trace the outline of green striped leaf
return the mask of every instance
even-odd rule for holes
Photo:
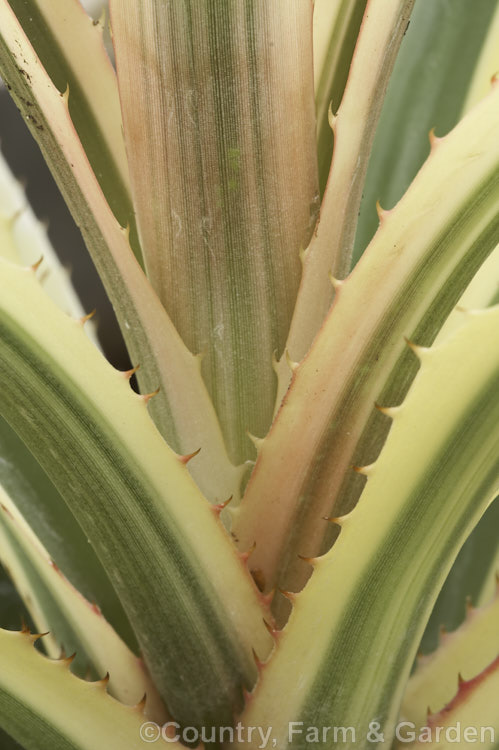
[[[312,3],[307,0],[181,0],[172,4],[158,0],[111,0],[110,7],[126,144],[139,229],[148,276],[189,350],[203,354],[202,372],[218,413],[232,460],[239,463],[255,454],[247,433],[265,435],[272,416],[275,397],[275,375],[272,365],[273,353],[283,353],[301,273],[299,251],[308,241],[316,219],[318,197],[312,62]]]
[[[389,430],[390,420],[375,406],[390,407],[401,403],[418,367],[403,338],[429,346],[483,260],[495,249],[499,228],[498,202],[499,198],[499,81],[487,96],[444,140],[436,140],[430,157],[399,204],[392,211],[382,215],[381,226],[361,262],[338,289],[333,306],[307,357],[294,372],[292,384],[269,434],[259,447],[259,456],[236,521],[236,535],[244,549],[257,542],[249,563],[269,591],[276,583],[284,589],[299,590],[308,573],[298,555],[314,556],[329,547],[336,532],[326,533],[320,517],[345,513],[354,506],[366,478],[351,469],[374,462]]]
[[[326,189],[321,205],[319,219],[310,244],[302,256],[303,273],[286,346],[288,357],[298,362],[306,355],[331,305],[333,294],[330,275],[343,279],[349,271],[358,213],[371,147],[384,95],[403,34],[409,20],[414,0],[398,0],[387,5],[384,0],[369,0],[355,49],[345,89],[338,112],[330,111],[330,124],[334,133],[335,145]],[[289,370],[284,356],[278,366],[279,383],[277,404],[279,404],[289,384]]]
[[[496,748],[499,731],[499,721],[497,709],[497,692],[499,688],[499,657],[497,657],[483,672],[473,679],[461,682],[457,693],[450,703],[439,713],[430,715],[425,726],[418,730],[411,721],[408,726],[403,722],[399,728],[398,737],[400,741],[394,747],[398,750],[402,747],[421,748],[429,748],[441,750],[449,750],[453,748],[467,748],[470,743],[479,743],[484,750],[492,750]],[[407,744],[411,739],[415,739],[415,743]]]
[[[0,416],[0,483],[15,502],[18,511],[30,520],[31,527],[57,566],[78,590],[89,600],[98,604],[106,618],[132,649],[137,650],[137,642],[127,617],[105,570],[96,555],[85,534],[56,488],[36,461],[32,454],[5,420]]]
[[[320,191],[322,196],[326,186],[333,150],[333,135],[328,120],[329,108],[334,114],[338,111],[344,91],[367,0],[316,0],[314,4],[314,70],[316,82],[317,143],[318,153]]]
[[[166,716],[163,704],[140,659],[133,654],[104,618],[98,606],[85,599],[69,582],[55,564],[3,488],[0,485],[0,560],[15,583],[24,600],[38,631],[47,633],[41,644],[51,658],[59,658],[61,652],[74,657],[71,663],[71,671],[81,677],[91,675],[96,679],[109,675],[108,691],[116,698],[127,705],[137,705],[146,694],[145,712],[148,718],[158,721],[166,721]]]
[[[135,259],[128,242],[128,231],[120,226],[109,206],[87,158],[70,116],[67,97],[62,96],[44,69],[22,27],[6,1],[0,4],[0,72],[38,143],[79,226],[114,308],[133,363],[141,366],[138,375],[141,392],[148,393],[160,388],[159,396],[151,406],[151,413],[163,436],[177,451],[188,454],[202,448],[201,456],[191,466],[191,471],[207,496],[214,502],[224,501],[232,494],[237,496],[242,472],[234,467],[228,458],[219,424],[201,376],[199,360],[187,350]],[[22,65],[17,64],[22,49]]]
[[[333,520],[342,529],[334,546],[325,556],[312,561],[314,572],[304,591],[293,597],[294,607],[275,654],[266,668],[241,720],[245,726],[270,726],[278,748],[316,748],[306,727],[353,727],[356,748],[378,747],[372,728],[383,734],[385,744],[392,740],[400,702],[421,636],[439,590],[458,551],[499,487],[499,457],[497,451],[499,436],[499,348],[491,346],[499,326],[499,307],[484,311],[469,314],[468,323],[436,349],[416,349],[422,366],[404,403],[392,411],[393,425],[378,461],[368,471],[367,485],[357,507],[347,516]],[[277,705],[274,698],[299,679],[300,690],[288,691],[286,700]],[[290,722],[295,723],[296,734],[290,734]]]
[[[100,747],[109,750],[143,750],[147,727],[156,732],[156,726],[146,722],[141,705],[133,708],[122,705],[106,693],[106,681],[88,682],[81,680],[70,673],[68,660],[50,661],[33,647],[33,643],[39,636],[23,633],[0,630],[0,656],[2,667],[0,674],[0,724],[27,750],[95,750]],[[165,742],[159,739],[155,745],[180,750],[183,746],[174,741]]]
[[[145,401],[131,391],[126,377],[111,368],[85,336],[80,323],[68,319],[47,299],[32,273],[0,262],[0,384],[2,391],[1,410],[48,473],[92,543],[117,592],[131,622],[150,673],[173,715],[183,721],[209,725],[228,722],[241,702],[243,686],[250,687],[256,677],[252,649],[264,657],[270,647],[270,637],[262,621],[263,610],[257,592],[245,568],[241,564],[215,510],[205,500],[186,470],[185,459],[168,448],[150,420]]]
[[[486,94],[491,76],[499,70],[497,21],[495,30],[492,24],[493,15],[499,12],[498,0],[476,0],[472,4],[465,0],[434,0],[417,3],[389,85],[374,143],[368,170],[355,241],[354,261],[358,260],[378,227],[376,201],[380,201],[383,207],[390,208],[400,199],[429,153],[428,133],[433,127],[439,136],[445,135],[456,123],[469,106],[476,103]],[[485,47],[484,40],[490,30],[490,46],[496,52],[480,65],[481,52]],[[476,68],[478,83],[473,75]]]
[[[429,708],[433,712],[441,711],[454,697],[462,680],[470,681],[476,677],[495,660],[499,651],[499,598],[497,590],[493,600],[481,609],[468,608],[466,619],[458,629],[452,632],[443,632],[437,650],[433,653],[419,658],[415,672],[411,677],[405,690],[401,708],[401,717],[415,725],[418,729],[426,725]]]
[[[115,73],[103,42],[103,25],[94,22],[85,12],[78,0],[65,0],[63,13],[59,0],[7,0],[34,49],[42,65],[61,94],[69,88],[70,94],[68,105],[71,118],[93,170],[112,211],[122,226],[130,225],[130,243],[138,260],[141,261],[141,252],[138,240],[130,191],[128,167],[123,138],[120,104]]]

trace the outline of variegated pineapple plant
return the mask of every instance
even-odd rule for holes
[[[102,42],[107,20],[91,21],[77,0],[0,0],[0,72],[64,194],[115,310],[134,368],[122,374],[106,361],[67,278],[6,166],[0,177],[0,299],[1,469],[0,558],[26,603],[38,634],[0,630],[0,724],[23,747],[35,750],[126,750],[148,745],[256,748],[455,746],[499,744],[499,607],[494,592],[498,545],[499,427],[499,80],[499,4],[492,0],[333,0],[262,0],[109,0],[115,68]],[[412,668],[422,637],[463,607],[467,593],[474,603],[463,623]],[[128,382],[136,372],[139,393]]]

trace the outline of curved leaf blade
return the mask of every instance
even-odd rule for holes
[[[343,279],[349,271],[358,213],[372,143],[384,95],[400,44],[415,0],[399,0],[388,5],[382,0],[369,0],[366,7],[344,93],[337,113],[332,112],[332,127],[334,135],[334,149],[326,189],[321,204],[319,218],[309,245],[302,255],[303,271],[286,346],[289,357],[298,362],[306,355],[330,308],[334,292],[330,276]],[[284,356],[278,366],[279,387],[277,401],[278,406],[289,384],[289,370]]]
[[[321,517],[341,514],[353,508],[366,478],[351,468],[369,465],[377,458],[390,424],[382,409],[400,404],[417,370],[417,364],[403,338],[429,346],[481,263],[495,248],[499,231],[499,143],[496,133],[499,122],[499,79],[487,97],[445,138],[435,141],[431,156],[399,204],[382,218],[380,229],[352,274],[339,287],[331,310],[309,353],[293,374],[293,381],[269,434],[259,447],[259,455],[236,520],[235,533],[244,549],[256,541],[256,548],[249,561],[251,570],[257,571],[268,591],[276,584],[287,590],[300,590],[307,573],[297,554],[313,556],[329,547],[333,536],[320,523]]]
[[[405,690],[401,708],[401,716],[415,725],[418,729],[426,725],[428,706],[433,713],[442,710],[453,698],[459,685],[459,679],[469,681],[475,678],[495,660],[499,651],[499,598],[497,590],[494,600],[481,609],[469,609],[464,623],[456,631],[443,633],[437,650],[431,654],[419,658],[416,670],[411,677]]]
[[[254,457],[254,449],[247,433],[260,436],[267,432],[272,416],[275,397],[275,376],[271,357],[283,353],[301,273],[299,249],[308,242],[315,220],[318,200],[312,54],[312,4],[309,0],[255,0],[246,3],[227,0],[184,0],[172,4],[157,0],[111,0],[110,7],[126,143],[140,235],[149,278],[190,352],[203,353],[202,372],[220,420],[230,455],[235,464]]]
[[[368,470],[368,481],[360,501],[350,514],[333,520],[342,529],[334,546],[325,556],[311,561],[315,570],[305,589],[294,597],[294,610],[242,720],[246,726],[271,726],[278,747],[313,748],[305,727],[353,727],[356,747],[369,749],[377,744],[368,733],[373,720],[388,744],[393,736],[400,702],[423,630],[438,592],[459,550],[499,487],[499,457],[497,451],[499,436],[499,348],[490,346],[499,326],[499,307],[469,315],[468,323],[436,349],[417,349],[422,366],[403,404],[392,412],[393,425],[378,461]],[[272,699],[296,678],[300,674],[300,690],[294,690],[279,707]],[[289,732],[290,722],[303,722],[302,727],[293,735]],[[474,368],[462,366],[472,356]]]
[[[145,712],[148,717],[160,722],[166,720],[164,706],[140,659],[135,656],[106,621],[98,607],[87,600],[73,587],[53,562],[6,492],[0,487],[0,560],[11,576],[22,596],[39,632],[47,632],[42,644],[51,658],[59,658],[61,651],[74,656],[71,666],[72,671],[83,678],[89,672],[99,678],[110,675],[108,686],[109,692],[121,702],[128,705],[136,705],[146,696]]]
[[[471,5],[467,0],[436,0],[429,3],[417,3],[391,79],[372,150],[358,222],[354,252],[354,263],[358,260],[376,231],[379,221],[376,211],[376,200],[389,209],[401,198],[429,154],[428,133],[434,127],[438,135],[443,135],[455,126],[464,112],[468,92],[475,88],[472,79],[492,17],[498,6],[496,1],[478,0]],[[473,103],[477,103],[487,92],[490,79],[497,69],[488,70]],[[497,49],[497,37],[492,36],[491,43]]]
[[[251,648],[264,657],[270,647],[270,637],[262,621],[263,610],[257,591],[214,511],[190,478],[183,459],[168,448],[150,420],[144,400],[131,391],[126,377],[112,369],[86,338],[79,323],[68,319],[47,299],[31,272],[0,262],[0,316],[1,332],[0,383],[3,395],[0,408],[46,470],[91,541],[118,594],[136,634],[151,675],[175,718],[208,726],[227,723],[241,701],[243,685],[250,687],[256,676]]]
[[[33,648],[33,642],[39,637],[24,633],[0,630],[0,655],[2,666],[0,673],[0,724],[28,750],[94,750],[99,747],[108,750],[143,750],[144,744],[141,734],[141,728],[145,721],[141,705],[134,708],[124,706],[106,694],[106,681],[86,682],[71,674],[67,660],[51,661]],[[157,745],[181,750],[183,746],[174,741],[159,741]]]
[[[178,452],[189,454],[202,447],[202,454],[191,465],[191,471],[211,501],[219,502],[238,494],[242,470],[234,467],[228,458],[219,424],[200,372],[200,362],[186,348],[134,257],[128,241],[128,232],[120,226],[108,205],[88,161],[70,116],[66,97],[61,95],[45,71],[17,19],[5,0],[0,5],[0,71],[39,145],[79,226],[114,308],[133,363],[141,366],[137,376],[142,393],[150,393],[161,387],[158,397],[151,406],[151,413],[163,436]],[[22,50],[22,66],[16,61]]]
[[[93,170],[112,211],[122,226],[130,225],[130,244],[138,260],[142,261],[130,192],[128,166],[123,138],[121,112],[115,72],[105,49],[101,24],[92,21],[78,0],[66,0],[63,9],[57,0],[8,0],[10,5],[47,73],[62,95],[69,86],[70,96],[68,104],[71,118]]]

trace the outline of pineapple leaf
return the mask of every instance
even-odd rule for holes
[[[258,593],[219,520],[216,510],[206,501],[187,472],[184,457],[176,455],[164,442],[147,414],[146,400],[131,391],[127,378],[113,369],[86,338],[80,322],[70,320],[54,306],[39,286],[33,272],[0,261],[0,323],[1,331],[0,384],[3,395],[0,408],[52,479],[92,543],[117,592],[133,627],[149,670],[172,714],[180,720],[208,725],[230,721],[234,709],[240,706],[242,686],[250,687],[257,675],[251,648],[264,657],[271,645]]]
[[[83,678],[90,669],[99,678],[110,675],[108,690],[115,698],[128,705],[137,705],[146,693],[147,697],[145,712],[147,717],[160,722],[167,718],[160,698],[142,663],[128,648],[103,617],[98,607],[81,596],[54,563],[8,495],[0,485],[0,560],[9,573],[27,606],[39,632],[48,632],[41,643],[51,658],[59,658],[62,648],[67,655],[75,654],[71,669]]]
[[[315,222],[318,202],[312,55],[312,3],[308,0],[256,0],[250,3],[227,0],[187,0],[173,4],[157,0],[111,0],[110,8],[127,150],[142,248],[149,278],[188,348],[195,353],[203,352],[202,371],[220,419],[232,461],[239,463],[255,455],[248,432],[259,437],[267,432],[274,408],[275,384],[272,356],[283,352],[301,274],[299,251],[308,241]]]
[[[419,366],[403,338],[430,346],[443,322],[482,262],[495,247],[499,230],[499,139],[499,79],[488,95],[445,139],[436,140],[430,157],[399,204],[381,218],[381,226],[361,261],[339,289],[332,308],[308,355],[294,373],[292,384],[269,434],[260,447],[259,456],[236,519],[235,534],[244,549],[256,540],[256,548],[249,562],[269,589],[276,585],[298,591],[307,573],[297,555],[314,556],[331,544],[333,531],[327,535],[320,517],[343,514],[353,508],[366,478],[351,469],[371,464],[378,455],[391,423],[383,408],[400,404]]]
[[[497,590],[494,598],[487,606],[477,609],[469,609],[465,622],[456,630],[449,633],[443,631],[438,649],[430,655],[419,657],[416,670],[411,677],[405,690],[401,708],[401,717],[413,723],[418,727],[423,727],[426,723],[428,707],[434,712],[443,709],[454,696],[458,687],[458,673],[463,680],[471,680],[484,670],[499,654],[499,596]]]
[[[398,750],[403,747],[420,748],[429,748],[435,750],[450,750],[457,747],[467,747],[469,743],[479,743],[484,750],[492,750],[497,747],[497,735],[499,731],[499,715],[497,711],[497,693],[499,689],[499,655],[487,668],[473,679],[460,681],[456,695],[442,711],[436,714],[430,714],[424,727],[417,731],[411,721],[409,725],[410,736],[406,734],[407,726],[402,722],[399,728],[397,739],[401,740],[393,747]],[[417,739],[415,743],[407,744],[411,739]]]
[[[62,95],[69,86],[70,96],[68,104],[71,118],[92,168],[112,211],[122,226],[130,225],[130,244],[138,260],[141,261],[141,252],[137,236],[133,207],[131,202],[128,167],[123,138],[120,105],[115,72],[105,49],[101,23],[95,24],[86,13],[78,0],[65,0],[63,12],[59,0],[9,0],[10,5],[48,75]]]
[[[310,243],[303,257],[303,272],[286,348],[292,360],[299,361],[305,356],[330,307],[334,291],[329,274],[341,279],[349,272],[358,213],[372,143],[384,95],[402,38],[409,20],[414,0],[398,0],[387,5],[386,0],[368,0],[346,86],[338,112],[332,112],[331,124],[334,135],[334,150],[326,190],[322,201],[318,223]],[[282,358],[278,368],[279,384],[277,404],[279,404],[289,384],[289,370],[286,365],[286,359]]]
[[[2,154],[0,152],[0,255],[10,261],[24,265],[34,265],[43,258],[44,266],[42,281],[45,291],[58,305],[63,310],[74,317],[83,317],[85,313],[73,287],[68,271],[63,267],[48,238],[46,229],[36,217],[29,204],[23,187],[16,180]],[[88,330],[94,343],[98,346],[94,323],[89,321]]]
[[[436,349],[416,349],[422,366],[403,404],[393,412],[393,426],[378,461],[368,470],[367,484],[359,503],[349,515],[331,520],[341,529],[337,542],[326,555],[312,561],[314,572],[305,589],[294,597],[294,608],[274,656],[268,665],[241,720],[247,726],[272,726],[278,748],[292,747],[298,750],[311,746],[300,731],[289,737],[289,722],[303,722],[302,727],[354,727],[358,749],[374,747],[369,737],[370,722],[376,721],[388,745],[393,735],[398,709],[422,633],[439,590],[459,550],[499,487],[499,457],[496,450],[499,438],[499,348],[492,346],[499,324],[499,307],[468,314],[468,323]],[[277,706],[273,698],[298,676],[301,686]],[[472,359],[473,367],[464,366]]]
[[[31,527],[52,558],[77,589],[89,599],[98,603],[107,619],[131,648],[136,649],[137,643],[127,617],[106,572],[97,557],[85,534],[53,484],[38,464],[31,453],[5,420],[0,416],[0,483],[15,501],[17,509],[29,520]]]
[[[202,454],[192,466],[193,474],[207,496],[213,501],[222,501],[233,494],[237,495],[242,472],[229,462],[218,422],[201,376],[199,361],[186,349],[134,257],[127,238],[128,233],[120,227],[104,197],[78,138],[69,113],[67,98],[61,95],[46,73],[11,8],[5,2],[0,5],[0,71],[45,156],[82,232],[115,310],[133,363],[140,366],[138,377],[142,393],[148,393],[160,388],[158,397],[151,406],[151,413],[164,438],[179,452],[190,453],[202,447]]]
[[[325,191],[333,150],[333,138],[328,116],[329,108],[334,114],[338,111],[344,91],[367,0],[316,0],[314,4],[314,66],[316,99],[319,181],[321,196]]]
[[[377,229],[376,200],[389,209],[400,199],[428,155],[429,149],[427,133],[433,127],[439,136],[449,131],[467,110],[487,93],[490,79],[499,69],[497,30],[492,29],[491,20],[499,8],[496,0],[475,0],[472,4],[466,0],[434,0],[417,3],[391,78],[375,139],[365,183],[355,242],[354,260],[358,260]],[[487,33],[496,54],[481,66],[478,59]]]
[[[107,680],[92,682],[83,681],[70,673],[68,659],[52,661],[32,647],[39,636],[23,632],[0,630],[0,655],[2,666],[0,673],[0,724],[27,750],[95,750],[100,747],[109,750],[144,750],[144,729],[140,730],[146,723],[141,704],[134,708],[123,705],[106,693]],[[159,739],[158,746],[182,750],[183,746],[174,741],[163,742]]]

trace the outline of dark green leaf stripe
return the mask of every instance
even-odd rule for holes
[[[209,725],[230,722],[234,710],[241,706],[242,686],[250,687],[255,676],[251,646],[264,657],[269,644],[255,588],[240,563],[225,532],[177,457],[165,445],[149,419],[145,406],[120,375],[111,369],[84,336],[79,324],[66,318],[48,303],[30,273],[5,264],[1,271],[4,279],[3,312],[0,321],[1,340],[0,381],[3,396],[0,409],[36,456],[72,510],[93,545],[114,586],[130,620],[150,670],[172,713],[180,720]],[[38,301],[36,314],[16,305],[16,299],[26,294]],[[36,316],[43,307],[45,326],[39,326]],[[50,353],[32,336],[37,329]],[[83,382],[94,396],[92,401],[81,388]]]
[[[8,46],[0,34],[0,73],[17,105],[26,118],[27,125],[36,139],[75,220],[78,225],[114,308],[132,360],[141,365],[139,376],[143,392],[153,392],[162,380],[158,365],[152,353],[153,345],[144,329],[142,311],[138,310],[133,294],[125,282],[99,225],[70,165],[65,159],[51,126],[43,114],[23,68],[17,66],[10,53]],[[167,396],[164,388],[160,397],[161,409],[156,412],[164,436],[173,447],[178,446],[179,441]]]
[[[444,449],[427,469],[395,520],[386,531],[385,540],[374,556],[366,560],[364,580],[354,591],[337,627],[332,633],[324,664],[311,690],[300,719],[309,725],[327,726],[333,716],[338,725],[355,725],[355,713],[379,722],[388,733],[393,729],[388,724],[396,719],[398,701],[408,676],[427,620],[446,575],[465,539],[484,510],[499,482],[498,424],[499,420],[499,374],[496,374],[468,409]],[[359,735],[364,738],[369,727],[356,726]],[[375,747],[376,743],[362,743],[358,746]],[[389,480],[386,492],[390,492]]]
[[[358,260],[378,226],[375,204],[378,199],[384,208],[390,208],[400,199],[429,153],[428,132],[434,127],[438,136],[444,135],[459,121],[466,95],[488,26],[497,6],[495,0],[476,0],[472,5],[466,0],[435,0],[429,3],[417,3],[388,88],[370,159],[355,242],[354,261]]]
[[[82,678],[86,677],[87,669],[93,666],[79,637],[69,620],[63,616],[60,608],[51,591],[32,562],[25,553],[15,536],[9,529],[7,524],[0,518],[3,533],[12,552],[22,567],[28,585],[42,606],[43,612],[50,624],[50,632],[59,650],[63,649],[67,655],[76,654],[76,657],[72,664],[72,670]],[[103,676],[91,671],[93,680]],[[32,602],[27,602],[28,606]]]
[[[23,703],[22,699],[0,688],[0,714],[2,726],[10,735],[23,743],[23,747],[27,750],[79,750],[79,746],[74,744],[70,738],[63,736],[53,724],[41,717],[28,706]]]
[[[119,435],[110,433],[101,416],[90,407],[33,341],[27,342],[13,321],[3,315],[0,328],[1,356],[2,411],[43,465],[90,539],[124,606],[152,672],[158,681],[170,683],[165,696],[171,710],[177,718],[192,722],[195,715],[209,724],[231,720],[230,709],[241,705],[240,683],[250,687],[251,668],[232,668],[240,661],[234,634],[228,633],[216,596],[205,580],[205,576],[174,517],[162,514],[155,491],[134,464],[134,456],[123,452]],[[187,713],[185,704],[176,694],[175,682],[189,675],[191,709]]]
[[[25,517],[30,519],[30,525],[57,565],[76,588],[90,601],[96,602],[107,619],[132,648],[137,648],[136,640],[127,618],[106,573],[78,523],[55,487],[41,468],[31,453],[5,420],[0,417],[0,482]]]
[[[378,744],[369,734],[371,724],[390,743],[402,694],[425,626],[440,589],[457,554],[499,487],[499,361],[497,349],[490,346],[499,322],[498,308],[475,313],[468,313],[462,327],[432,350],[420,349],[421,369],[401,407],[391,412],[394,424],[378,460],[367,472],[367,485],[358,504],[348,516],[335,519],[341,530],[337,542],[327,554],[312,562],[315,571],[305,589],[294,598],[294,608],[275,654],[243,717],[247,724],[273,724],[276,742],[302,750],[317,746],[305,727],[316,727],[321,735],[326,727],[352,728],[351,747],[370,748]],[[301,692],[291,695],[287,706],[273,706],[270,699],[295,673],[300,675]],[[294,737],[288,734],[289,722],[301,722]]]
[[[368,0],[342,0],[329,41],[328,48],[316,94],[318,160],[320,193],[323,194],[329,173],[330,165],[333,152],[333,135],[328,120],[328,110],[330,106],[334,115],[338,110],[345,87],[352,58],[360,27],[366,6]]]

